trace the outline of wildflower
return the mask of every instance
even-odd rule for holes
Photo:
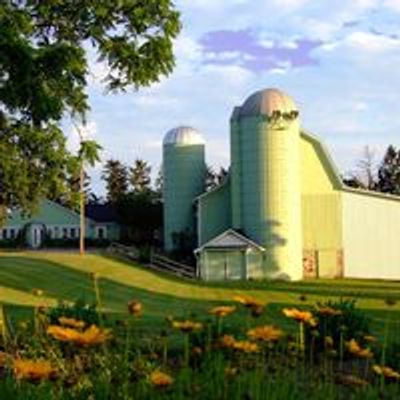
[[[379,340],[374,336],[370,335],[366,335],[363,337],[366,342],[369,343],[375,343]]]
[[[370,383],[369,382],[365,380],[354,375],[339,375],[337,378],[338,383],[348,386],[360,387],[364,387],[368,385]]]
[[[74,318],[61,317],[59,318],[58,319],[58,323],[59,321],[60,325],[78,329],[80,329],[84,328],[85,324],[85,322],[83,321],[74,319]]]
[[[232,367],[226,367],[224,371],[226,377],[232,377],[236,375],[237,375],[238,371],[238,368]]]
[[[330,336],[326,336],[324,340],[326,348],[327,347],[333,347],[334,343],[333,338]]]
[[[35,296],[39,297],[43,296],[43,290],[34,288],[33,290],[32,288],[32,294]]]
[[[184,321],[172,321],[172,326],[173,328],[178,329],[185,333],[189,333],[195,331],[193,330],[198,330],[202,329],[203,325],[202,323],[186,320]]]
[[[255,343],[248,341],[237,341],[233,336],[229,335],[224,335],[222,339],[221,340],[221,346],[227,348],[229,348],[235,350],[242,351],[246,353],[254,353],[259,351],[258,345]]]
[[[135,300],[133,300],[128,303],[128,310],[130,314],[136,317],[140,316],[142,313],[142,304],[139,302]]]
[[[34,382],[47,379],[52,378],[56,375],[56,370],[54,369],[49,361],[38,361],[26,359],[15,359],[13,365],[14,373],[17,379],[25,379]]]
[[[267,325],[258,327],[252,329],[247,332],[247,336],[254,340],[259,340],[267,342],[271,342],[279,340],[283,335],[283,331],[270,325]]]
[[[101,329],[95,325],[91,326],[82,332],[78,331],[74,329],[51,325],[47,330],[47,333],[54,338],[60,341],[74,343],[82,346],[95,345],[103,343],[110,338],[111,335],[109,330],[105,329]]]
[[[244,296],[238,295],[240,296],[234,296],[233,300],[242,304],[246,307],[249,308],[259,307],[263,307],[263,304],[259,301],[249,296]]]
[[[374,372],[378,375],[382,376],[386,378],[393,379],[400,379],[400,373],[396,371],[389,367],[385,366],[378,365],[374,365],[372,368]]]
[[[351,339],[350,341],[346,343],[347,348],[349,352],[350,353],[355,356],[361,358],[372,358],[373,354],[370,350],[366,348],[364,349],[357,343],[355,339]]]
[[[326,316],[337,316],[342,315],[342,311],[326,306],[328,307],[321,307],[317,310],[319,314]]]
[[[286,317],[291,318],[299,322],[307,323],[308,324],[313,327],[317,325],[317,321],[315,319],[312,313],[308,311],[302,311],[295,308],[287,308],[283,309],[283,312]]]
[[[236,307],[234,306],[217,306],[219,307],[215,307],[209,310],[209,313],[217,316],[218,317],[224,317],[232,313],[236,310]]]
[[[156,387],[163,389],[169,387],[173,382],[173,380],[171,376],[158,370],[154,370],[150,375],[150,382]]]

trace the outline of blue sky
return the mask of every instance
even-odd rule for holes
[[[192,125],[202,132],[206,140],[206,154],[208,162],[215,167],[229,165],[229,118],[234,105],[240,105],[254,91],[269,87],[280,88],[292,96],[300,109],[303,128],[322,138],[342,172],[355,170],[357,159],[362,156],[364,146],[368,145],[375,152],[377,161],[388,144],[400,146],[400,0],[176,0],[175,4],[182,14],[183,29],[175,44],[176,68],[170,76],[148,88],[117,95],[104,95],[100,80],[104,68],[93,64],[89,90],[92,109],[87,127],[88,135],[97,139],[104,149],[102,156],[103,160],[113,157],[129,164],[138,157],[148,160],[157,170],[161,162],[161,141],[166,131],[178,125]],[[100,174],[102,166],[98,165],[92,172],[93,187],[98,194],[104,192]],[[73,129],[67,128],[71,148],[76,149],[77,136]]]

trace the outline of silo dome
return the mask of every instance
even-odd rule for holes
[[[278,111],[282,114],[288,114],[294,116],[294,117],[298,115],[298,109],[293,99],[282,91],[273,88],[258,91],[247,98],[240,109],[239,117],[265,115],[269,117]]]
[[[204,145],[205,142],[200,132],[194,128],[186,126],[181,126],[170,130],[166,134],[163,141],[163,145],[187,146],[196,145]]]

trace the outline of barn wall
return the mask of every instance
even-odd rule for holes
[[[230,180],[221,187],[199,198],[198,205],[197,215],[199,226],[198,238],[200,246],[222,233],[231,227],[231,213]]]
[[[343,193],[343,230],[345,273],[345,277],[391,279],[400,279],[400,238],[399,234],[400,220],[400,200],[396,200],[352,191]]]

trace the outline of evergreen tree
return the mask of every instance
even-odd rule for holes
[[[163,195],[164,176],[163,175],[163,167],[161,166],[158,172],[155,182],[155,193],[159,200],[160,199],[161,199]]]
[[[134,193],[140,193],[147,192],[151,190],[151,166],[146,161],[139,159],[135,159],[134,166],[130,168],[130,175],[129,179]]]
[[[109,159],[106,163],[103,170],[102,177],[106,184],[106,189],[107,193],[106,195],[107,201],[115,204],[124,196],[128,193],[128,174],[127,167],[117,160]]]
[[[400,149],[396,150],[394,146],[390,145],[387,149],[382,162],[379,168],[378,173],[378,179],[377,186],[379,191],[393,194],[400,195]]]

